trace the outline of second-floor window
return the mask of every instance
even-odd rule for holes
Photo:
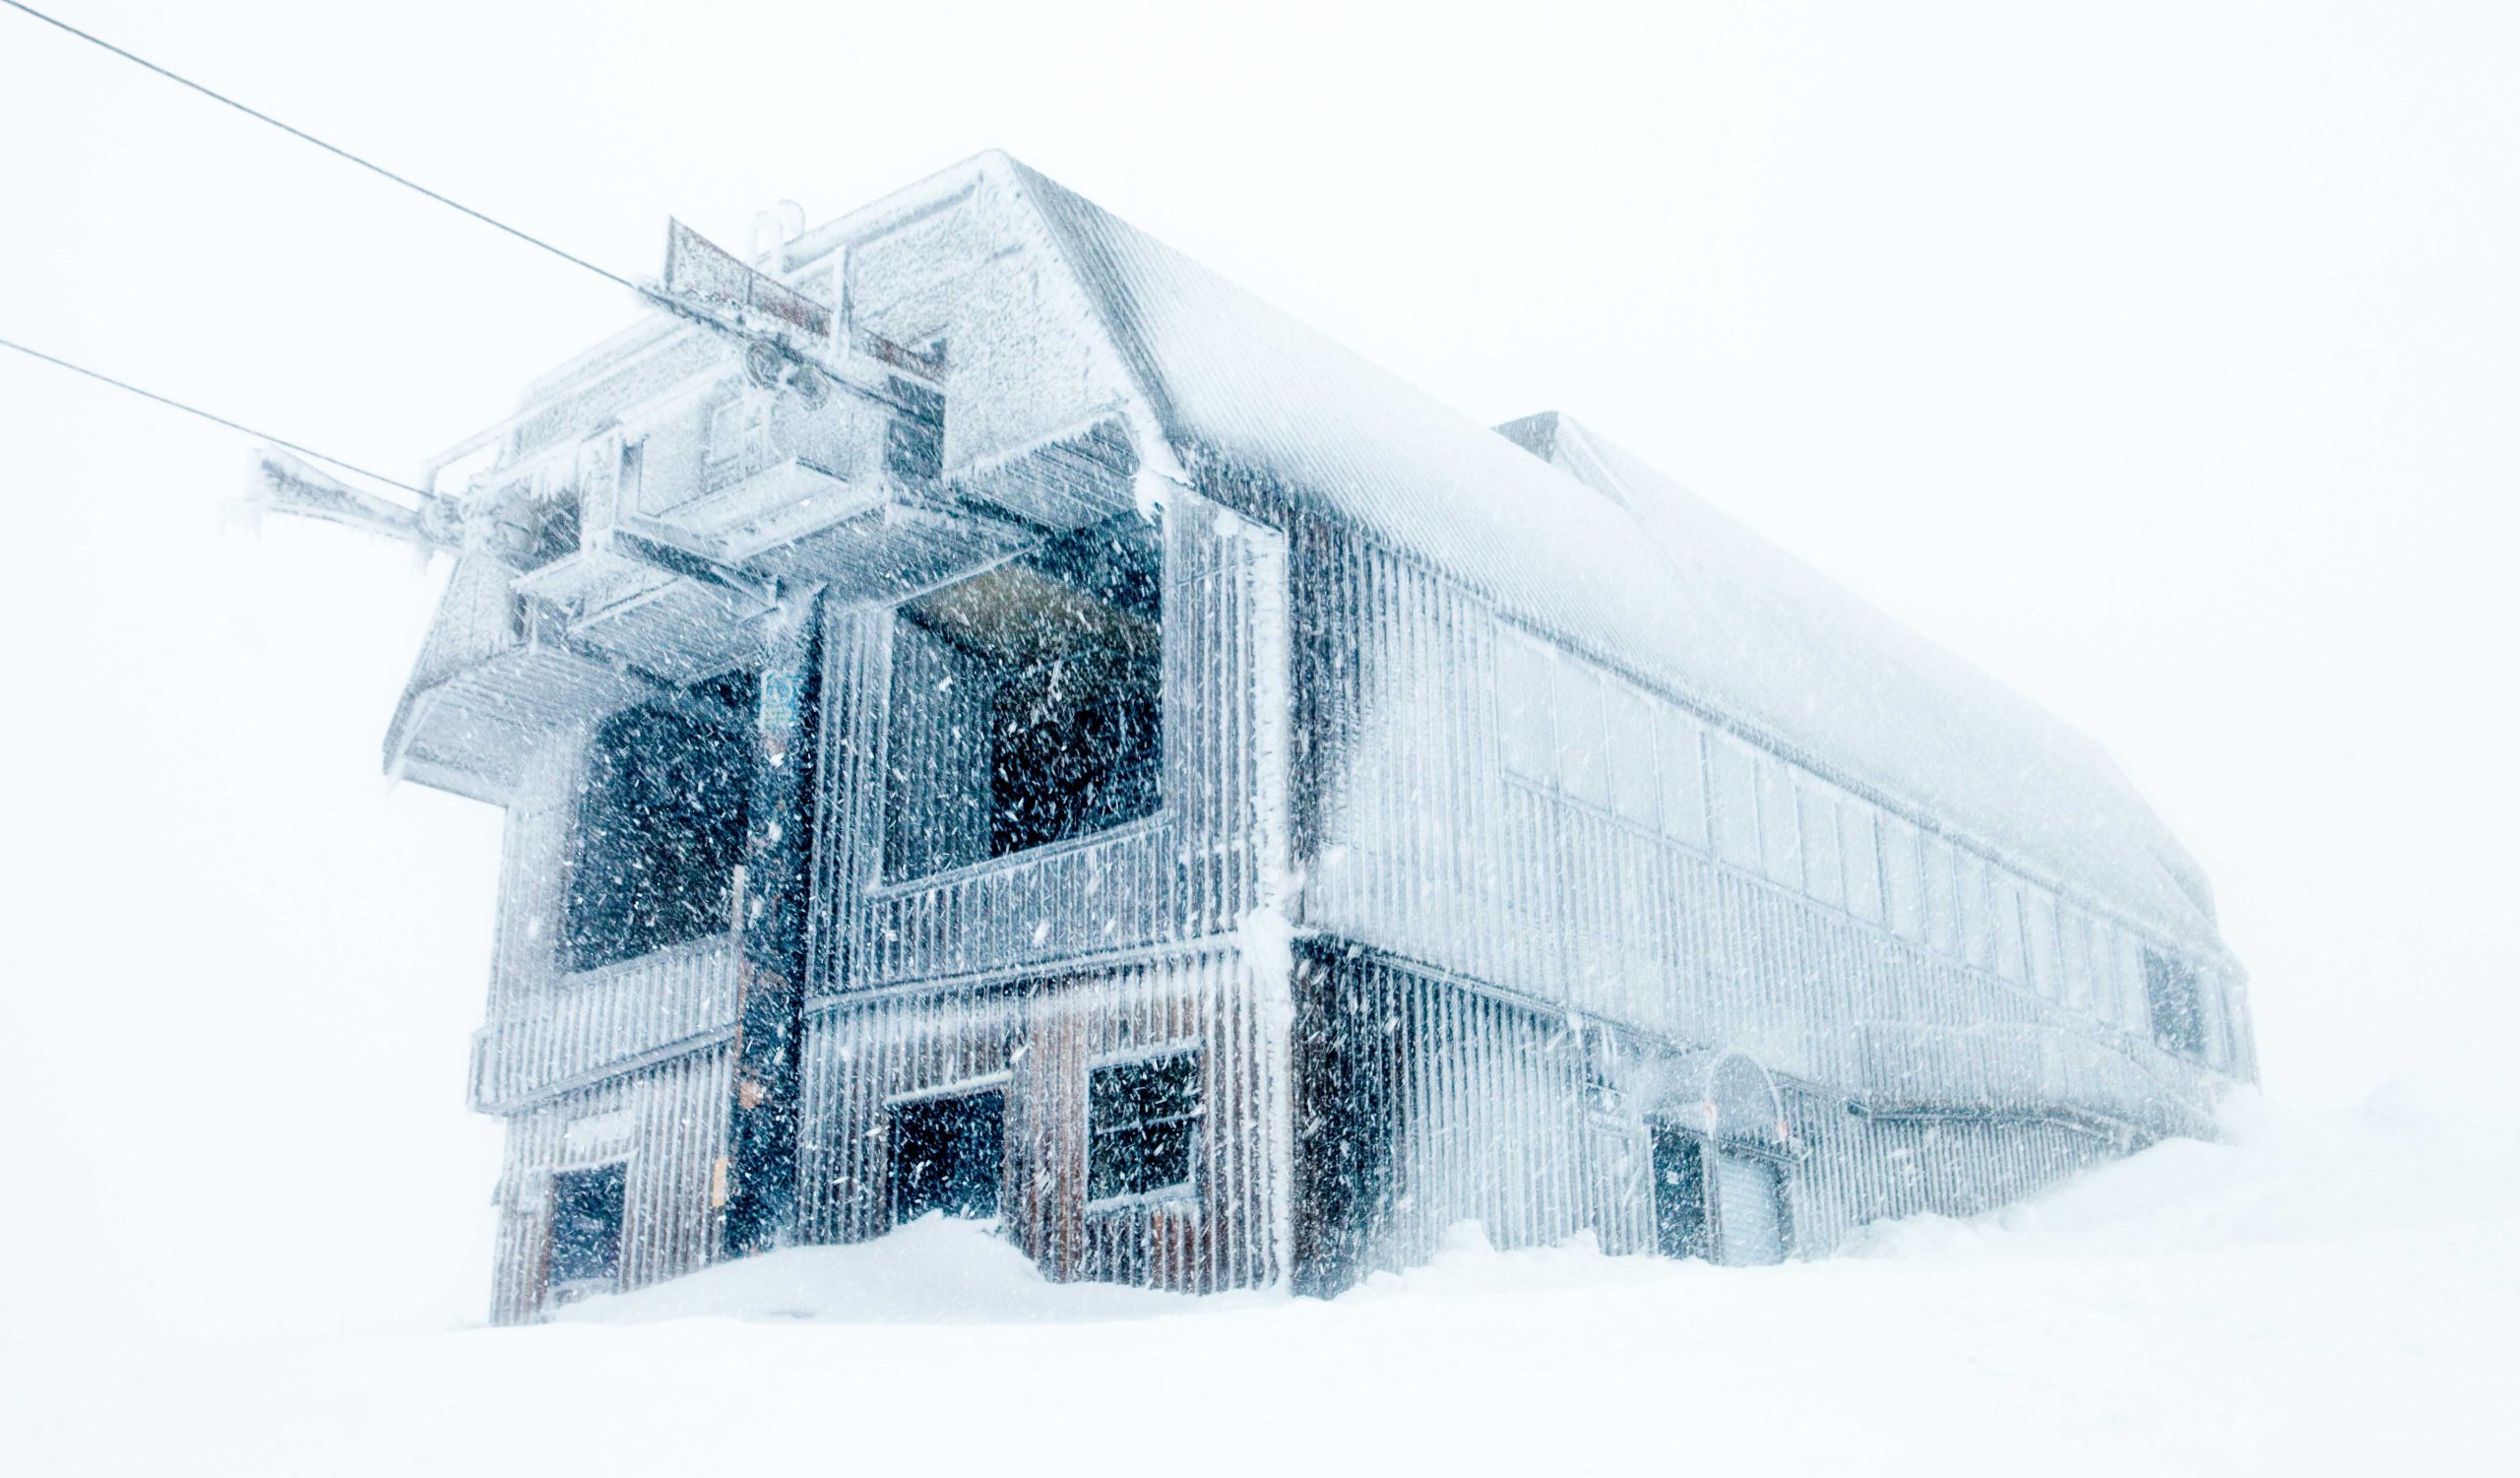
[[[2143,956],[2148,1014],[2155,1042],[2166,1051],[2202,1061],[2206,1053],[2206,1033],[2201,986],[2196,967],[2181,959],[2148,947]]]
[[[732,871],[739,861],[750,777],[743,735],[734,723],[716,726],[663,707],[648,707],[617,715],[598,729],[581,783],[578,826],[561,935],[565,969],[593,969],[730,928]]]
[[[900,609],[895,626],[886,759],[885,873],[890,878],[912,878],[1100,831],[1151,814],[1160,803],[1162,639],[1157,533],[1133,514],[1060,538],[1033,555],[941,590]]]

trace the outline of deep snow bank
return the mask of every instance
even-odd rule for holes
[[[796,1248],[726,1264],[637,1292],[588,1300],[561,1311],[562,1321],[616,1324],[710,1317],[775,1320],[879,1323],[1032,1322],[1129,1318],[1198,1308],[1199,1301],[1186,1296],[1090,1283],[1051,1283],[1023,1253],[982,1224],[929,1215],[874,1242],[845,1247]]]
[[[15,1349],[0,1376],[0,1423],[29,1472],[327,1474],[759,1471],[1106,1472],[1125,1453],[1214,1475],[1314,1473],[2128,1474],[2512,1471],[2507,1340],[2520,1313],[2520,1121],[2501,1107],[2403,1083],[2359,1110],[2325,1115],[2236,1105],[2231,1144],[2167,1144],[2012,1209],[1965,1223],[1923,1219],[1869,1230],[1856,1256],[1749,1270],[1604,1256],[1582,1245],[1499,1254],[1466,1229],[1434,1262],[1325,1303],[1259,1294],[1216,1301],[1044,1283],[1013,1250],[969,1226],[925,1222],[866,1247],[793,1251],[578,1309],[556,1326],[282,1343],[126,1344],[96,1351]]]
[[[2245,1253],[2249,1248],[2337,1244],[2472,1227],[2520,1231],[2520,1113],[2449,1085],[2400,1077],[2359,1108],[2274,1111],[2251,1092],[2226,1105],[2227,1143],[2174,1140],[2077,1178],[2036,1198],[1968,1220],[1922,1216],[1861,1228],[1841,1252],[1844,1258],[1914,1263]],[[621,1324],[699,1317],[834,1322],[1031,1323],[1234,1314],[1272,1298],[1264,1293],[1204,1300],[1100,1284],[1053,1284],[988,1225],[930,1216],[866,1245],[794,1249],[726,1265],[636,1293],[591,1300],[563,1312],[562,1321]],[[1402,1295],[1439,1296],[1739,1278],[1744,1270],[1678,1265],[1648,1256],[1606,1257],[1587,1236],[1559,1247],[1496,1253],[1476,1224],[1462,1224],[1428,1266],[1375,1276],[1341,1303]]]

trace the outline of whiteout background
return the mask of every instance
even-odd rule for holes
[[[2292,1101],[2351,1099],[2399,1069],[2497,1077],[2520,1025],[2520,806],[2513,761],[2514,404],[2520,404],[2520,10],[2488,5],[1733,6],[1494,8],[443,3],[388,9],[270,0],[213,6],[56,0],[63,16],[624,273],[653,272],[668,212],[740,248],[758,208],[793,196],[821,221],[985,147],[1001,146],[1483,421],[1564,408],[2101,739],[2202,859],[2253,986],[2268,1092]],[[461,1106],[465,1047],[484,987],[498,822],[490,809],[378,778],[378,743],[439,573],[395,548],[318,526],[232,527],[245,441],[0,353],[0,620],[10,697],[0,733],[0,1114],[12,1152],[0,1208],[0,1333],[36,1341],[443,1325],[482,1310],[496,1133]],[[392,473],[503,415],[526,380],[630,319],[623,292],[7,11],[0,12],[0,331]]]

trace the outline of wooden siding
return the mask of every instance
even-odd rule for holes
[[[987,1081],[1007,1094],[1001,1213],[1010,1236],[1050,1274],[1202,1291],[1277,1282],[1322,1290],[1431,1255],[1455,1223],[1477,1221],[1498,1247],[1538,1246],[1589,1231],[1609,1252],[1650,1250],[1652,1067],[1715,1046],[1742,1051],[1786,1081],[1793,1145],[1773,1145],[1793,1247],[1812,1255],[1875,1216],[1982,1210],[2159,1133],[2206,1131],[2221,1073],[2155,1049],[2126,1002],[2133,934],[2095,926],[2096,910],[2001,878],[1975,853],[1858,873],[1855,862],[1922,835],[1920,818],[1887,813],[1860,832],[1814,829],[1839,802],[1772,764],[1742,777],[1767,794],[1743,860],[1620,802],[1607,752],[1597,803],[1507,772],[1495,651],[1505,629],[1474,595],[1320,525],[1280,536],[1187,493],[1165,511],[1162,803],[1156,814],[1102,833],[919,877],[885,876],[886,768],[915,779],[947,759],[930,736],[890,732],[895,661],[913,661],[887,603],[826,610],[796,1231],[813,1242],[871,1238],[892,1225],[886,1106],[901,1097]],[[497,1308],[506,1318],[536,1312],[551,1170],[572,1165],[566,1123],[634,1107],[625,1282],[670,1275],[716,1255],[708,1168],[724,1149],[735,949],[722,936],[575,977],[558,971],[554,948],[575,809],[576,746],[550,745],[512,805],[491,1010],[475,1060],[475,1102],[513,1116]],[[1195,1195],[1087,1204],[1087,1086],[1094,1061],[1172,1041],[1208,1051]],[[1296,984],[1241,944],[1254,914],[1283,906],[1313,937]],[[2247,1070],[2236,980],[2211,1020],[2219,1062]],[[1996,906],[2046,929],[2045,942],[2013,930],[2009,970]]]
[[[1499,1249],[1547,1245],[1587,1232],[1612,1253],[1655,1247],[1649,1125],[1659,1122],[1704,1135],[1696,1087],[1667,1044],[1603,1028],[1545,1002],[1515,1000],[1486,988],[1325,942],[1297,970],[1295,996],[1296,1287],[1331,1293],[1371,1272],[1424,1261],[1457,1223],[1476,1222]],[[1724,1153],[1761,1158],[1779,1171],[1790,1252],[1822,1256],[1864,1221],[1928,1212],[1963,1217],[2019,1197],[2130,1147],[2123,1133],[2057,1116],[2045,1106],[1960,1115],[1860,1114],[1848,1099],[1792,1079],[1781,1086],[1788,1140],[1763,1133],[1775,1113],[1756,1104],[1713,1141]]]
[[[1334,949],[1314,952],[1296,974],[1297,1288],[1331,1293],[1372,1270],[1410,1265],[1431,1256],[1455,1223],[1477,1222],[1502,1250],[1550,1244],[1589,1230],[1609,1253],[1644,1251],[1654,1246],[1649,1181],[1651,1155],[1638,1111],[1602,1072],[1601,1044],[1565,1014]]]
[[[1791,1164],[1785,1182],[1796,1254],[1824,1256],[1865,1222],[1928,1213],[1965,1218],[2020,1198],[2131,1148],[2125,1139],[2070,1122],[2018,1115],[1906,1118],[1851,1115],[1840,1101],[1789,1095],[1789,1116],[1805,1155]]]
[[[834,998],[809,1017],[804,1053],[805,1131],[801,1154],[802,1234],[812,1241],[853,1241],[880,1235],[893,1224],[886,1109],[894,1100],[964,1084],[1003,1086],[1006,1120],[1000,1213],[1010,1236],[1053,1277],[1116,1280],[1198,1293],[1272,1283],[1286,1266],[1288,1097],[1285,982],[1247,968],[1234,951],[1223,949],[1071,975]],[[1203,1049],[1203,1103],[1192,1193],[1182,1198],[1087,1202],[1087,1088],[1095,1062],[1174,1043]]]
[[[549,987],[505,1002],[476,1039],[472,1095],[474,1106],[494,1112],[524,1103],[571,1083],[658,1054],[731,1032],[738,1008],[737,942],[732,935],[718,935],[661,949],[614,965],[564,977]]]
[[[508,1119],[505,1166],[498,1192],[499,1215],[492,1317],[500,1322],[520,1322],[542,1314],[550,1233],[550,1179],[553,1173],[620,1162],[626,1169],[620,1265],[621,1287],[634,1289],[697,1269],[715,1258],[718,1239],[711,1197],[713,1168],[724,1148],[731,1054],[717,1047],[552,1097]]]
[[[1108,831],[905,881],[883,875],[887,768],[900,769],[906,783],[932,775],[948,742],[943,735],[887,733],[893,662],[914,661],[887,607],[838,613],[826,632],[826,723],[815,981],[821,994],[864,991],[1197,940],[1234,930],[1247,912],[1274,903],[1285,875],[1286,558],[1278,537],[1185,494],[1165,512],[1162,801],[1158,814]]]
[[[2195,1132],[2221,1075],[2157,1049],[2118,992],[2075,997],[2005,978],[1997,960],[1932,948],[1919,921],[1904,938],[1888,911],[1884,888],[1914,889],[1922,922],[1924,868],[1878,867],[1880,836],[1916,838],[1915,820],[1867,802],[1858,849],[1828,830],[1826,848],[1788,846],[1820,784],[1769,759],[1756,771],[1763,833],[1738,844],[1765,864],[1724,861],[1718,842],[1607,798],[1595,804],[1507,773],[1497,658],[1502,624],[1475,595],[1330,526],[1306,523],[1292,538],[1299,736],[1309,747],[1294,795],[1294,824],[1308,875],[1300,916],[1309,928],[1685,1045],[1740,1047],[1775,1070],[1916,1108],[2012,1110],[2049,1107],[2137,1123],[2152,1132]],[[1845,848],[1861,886],[1803,887],[1805,873]],[[2248,1055],[2235,1033],[2215,1060],[2244,1071]],[[1692,767],[1688,786],[1701,805],[1707,789]],[[2082,980],[2098,970],[2086,940]]]

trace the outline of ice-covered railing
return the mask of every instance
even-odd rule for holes
[[[664,280],[665,290],[741,313],[759,313],[797,329],[817,340],[828,340],[833,333],[833,310],[742,262],[677,220],[670,223]]]
[[[1870,1109],[1878,1113],[1984,1113],[2012,1115],[2059,1110],[2076,1111],[2151,1134],[2203,1132],[2212,1123],[2211,1090],[2202,1070],[2148,1049],[2140,1062],[2134,1053],[2062,1026],[2011,1023],[1953,1025],[1868,1021],[1855,1030],[1857,1054]]]
[[[563,977],[546,989],[501,996],[506,1000],[475,1038],[472,1099],[483,1111],[514,1104],[571,1081],[731,1027],[737,1012],[736,967],[739,953],[735,936],[725,933],[667,947],[601,969]]]

